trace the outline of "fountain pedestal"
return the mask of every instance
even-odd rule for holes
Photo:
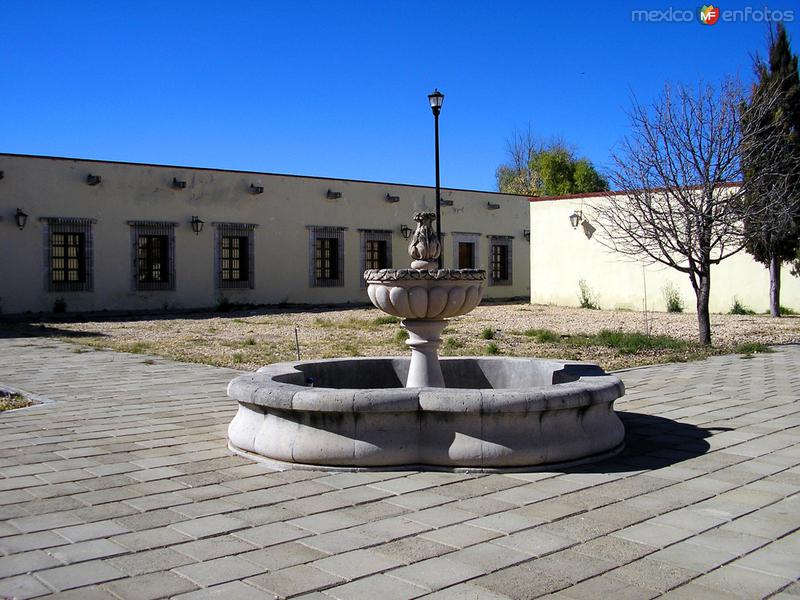
[[[411,349],[411,359],[406,387],[445,387],[444,380],[438,357],[438,350],[442,343],[440,335],[447,323],[445,320],[431,320],[406,319],[401,322],[409,333],[409,339],[405,342]]]

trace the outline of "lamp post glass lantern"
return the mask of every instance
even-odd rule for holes
[[[582,214],[579,212],[573,212],[573,214],[569,217],[571,225],[575,230],[582,220]]]
[[[401,224],[400,231],[403,238],[407,240],[410,236],[412,232],[412,229],[405,224]]]
[[[441,208],[440,185],[439,150],[439,127],[438,122],[439,116],[443,102],[444,96],[437,88],[433,92],[428,95],[429,103],[434,116],[435,126],[435,157],[436,201],[436,234],[438,240],[441,246]],[[441,252],[437,260],[439,269],[443,269],[443,257]]]

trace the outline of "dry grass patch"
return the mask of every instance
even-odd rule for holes
[[[444,331],[442,354],[473,356],[497,354],[507,356],[533,356],[596,362],[609,370],[650,364],[701,359],[713,354],[754,352],[768,344],[800,342],[800,317],[792,316],[776,319],[761,315],[712,315],[713,348],[696,345],[696,316],[691,313],[655,313],[648,315],[649,335],[643,334],[645,319],[640,312],[617,310],[595,310],[518,304],[484,304],[470,314],[452,320]],[[0,325],[0,329],[17,329],[20,335],[55,336],[88,348],[104,348],[207,364],[251,370],[269,363],[296,360],[295,327],[297,331],[302,359],[354,356],[407,356],[406,335],[398,320],[372,308],[298,311],[294,309],[262,309],[219,314],[207,313],[111,321],[40,323]]]

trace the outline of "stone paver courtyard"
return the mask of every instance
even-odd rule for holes
[[[739,356],[716,357],[702,362],[642,368],[621,373],[629,392],[616,405],[627,427],[626,451],[611,461],[560,472],[469,475],[431,472],[335,473],[303,470],[273,471],[228,453],[225,431],[237,405],[225,396],[225,387],[236,371],[131,354],[83,351],[66,343],[34,338],[0,338],[0,382],[54,402],[0,415],[0,596],[127,600],[174,597],[184,600],[288,597],[383,600],[423,597],[442,599],[562,598],[721,598],[800,597],[800,346],[785,346],[745,361]]]

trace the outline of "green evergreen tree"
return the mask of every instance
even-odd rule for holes
[[[748,152],[749,158],[742,164],[747,188],[748,179],[760,181],[747,192],[746,201],[745,234],[748,240],[747,251],[759,262],[763,263],[770,270],[770,312],[773,317],[780,317],[780,276],[782,263],[797,259],[800,248],[800,78],[798,74],[798,57],[792,54],[786,29],[779,23],[775,31],[771,30],[768,62],[757,59],[755,66],[757,81],[750,100],[751,106],[761,103],[769,103],[768,110],[752,113],[763,114],[762,121],[752,128],[759,132],[754,144],[775,147],[767,139],[776,135],[781,137],[780,155],[770,152]]]

